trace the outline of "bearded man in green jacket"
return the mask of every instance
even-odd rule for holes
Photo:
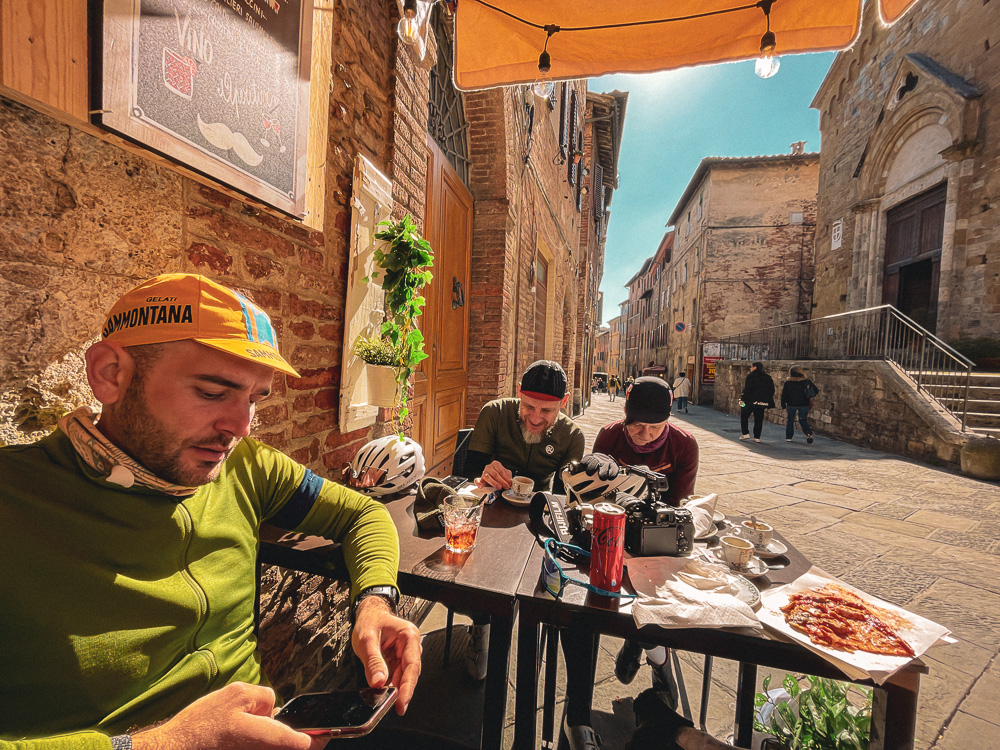
[[[255,562],[262,522],[342,542],[352,582],[353,645],[372,687],[398,686],[397,712],[405,712],[420,672],[419,631],[395,615],[398,536],[386,510],[375,500],[325,480],[270,447],[247,437],[257,402],[269,395],[274,370],[298,377],[279,353],[269,317],[247,298],[198,275],[169,274],[151,279],[122,297],[111,310],[99,341],[86,354],[88,381],[102,409],[98,422],[87,406],[61,419],[58,429],[37,443],[0,450],[0,750],[281,748],[314,750],[326,744],[272,720],[276,699],[261,671],[254,632]]]

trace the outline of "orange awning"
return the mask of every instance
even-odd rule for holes
[[[551,57],[551,80],[597,77],[609,73],[653,72],[703,64],[759,58],[761,39],[768,25],[760,3],[731,0],[460,0],[457,6],[454,67],[456,87],[467,90],[533,82],[539,78],[538,59],[545,45]],[[776,35],[776,55],[844,49],[853,43],[860,28],[861,0],[773,0],[770,9],[770,30]],[[879,0],[884,21],[895,21],[915,0]],[[546,26],[561,27],[549,37]],[[685,19],[665,22],[661,19]]]

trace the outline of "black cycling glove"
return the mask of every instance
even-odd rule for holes
[[[599,453],[593,453],[583,457],[579,462],[579,466],[588,476],[592,476],[596,475],[601,480],[608,481],[617,477],[619,473],[619,466],[613,458],[605,454]]]

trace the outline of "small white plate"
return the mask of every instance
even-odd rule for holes
[[[713,525],[712,529],[705,533],[704,534],[695,536],[695,541],[702,541],[713,538],[719,534],[719,528],[715,525]]]
[[[752,610],[756,611],[761,605],[761,601],[759,589],[750,581],[741,575],[736,578],[740,591],[736,598],[750,606]]]
[[[534,492],[525,498],[521,498],[514,494],[513,490],[509,489],[502,492],[502,497],[511,504],[520,507],[526,507],[530,505]]]
[[[716,510],[713,515],[713,521],[718,524],[721,523],[725,523],[727,519],[725,514],[720,511]]]
[[[755,555],[764,559],[769,559],[783,555],[788,551],[788,547],[778,540],[773,538],[765,548],[755,546],[754,551]]]

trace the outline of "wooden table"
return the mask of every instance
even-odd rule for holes
[[[507,675],[517,603],[516,595],[525,567],[534,547],[534,537],[527,528],[528,510],[514,507],[499,499],[484,509],[482,524],[475,549],[468,555],[452,554],[445,549],[443,533],[420,532],[413,517],[413,495],[384,502],[397,529],[400,545],[398,584],[402,593],[442,603],[466,613],[474,612],[488,615],[491,623],[487,674],[485,690],[482,739],[482,748],[501,749],[507,698]],[[324,539],[285,533],[278,529],[264,527],[262,531],[261,558],[263,562],[325,576],[346,578],[346,571],[337,563],[334,544]]]
[[[736,709],[736,745],[750,748],[758,665],[798,673],[811,674],[875,687],[871,681],[853,680],[817,654],[794,642],[780,640],[745,629],[738,631],[709,628],[674,629],[651,626],[636,628],[630,604],[591,594],[578,585],[567,585],[561,598],[556,600],[544,589],[539,581],[543,552],[537,548],[528,563],[518,594],[518,657],[515,687],[515,720],[514,749],[535,747],[540,630],[543,624],[582,627],[592,631],[732,660],[739,662]],[[871,742],[887,750],[913,750],[919,675],[928,671],[922,662],[916,660],[875,690]],[[788,566],[753,581],[761,589],[790,582],[808,570],[811,565],[807,558],[779,535],[774,535],[788,547]],[[590,576],[587,568],[564,564],[567,575],[585,580]],[[884,720],[884,738],[881,745],[874,743],[882,716]],[[732,520],[738,525],[743,518],[732,516]]]

